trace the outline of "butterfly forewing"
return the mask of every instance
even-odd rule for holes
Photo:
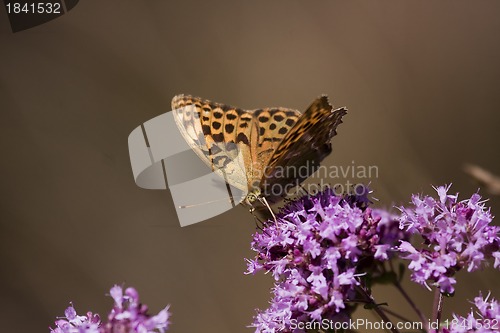
[[[248,190],[247,172],[245,159],[249,154],[247,145],[241,143],[241,139],[250,135],[251,126],[237,130],[239,122],[244,124],[245,120],[239,121],[246,111],[234,108],[189,96],[179,95],[172,99],[172,108],[175,112],[174,118],[183,136],[190,146],[205,163],[215,172],[226,179],[229,184],[243,190]]]

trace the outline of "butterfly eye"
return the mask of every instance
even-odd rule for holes
[[[247,195],[247,199],[249,203],[252,203],[257,200],[257,195],[253,194],[255,193],[251,193]]]

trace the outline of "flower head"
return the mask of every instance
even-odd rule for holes
[[[76,311],[72,304],[65,310],[65,314],[64,318],[58,319],[55,323],[56,327],[50,330],[53,333],[100,333],[99,328],[101,324],[99,315],[88,312],[85,316],[81,316],[77,315]]]
[[[498,252],[500,246],[499,227],[489,225],[493,218],[489,210],[484,205],[479,194],[475,193],[468,199],[458,202],[458,194],[448,194],[450,186],[435,187],[439,198],[425,196],[413,195],[411,207],[401,207],[402,214],[400,223],[400,227],[411,233],[420,235],[423,241],[420,247],[415,247],[407,242],[401,242],[399,249],[404,258],[411,260],[409,267],[412,271],[412,280],[429,288],[429,283],[437,285],[443,293],[453,293],[456,281],[454,275],[458,270],[465,268],[470,272],[480,269],[486,259],[495,258],[495,267],[500,267],[500,256]]]
[[[337,196],[332,189],[328,189],[317,194],[303,197],[290,203],[278,214],[276,223],[269,221],[261,232],[255,233],[251,248],[258,253],[253,260],[248,260],[248,274],[263,270],[270,271],[275,279],[275,285],[272,291],[274,295],[269,308],[264,311],[259,311],[253,324],[257,332],[289,332],[291,320],[308,321],[348,317],[353,308],[348,302],[356,297],[356,287],[360,285],[359,277],[376,269],[381,261],[388,260],[391,255],[391,248],[401,239],[406,239],[405,232],[398,228],[399,221],[387,212],[370,210],[367,198],[368,189],[364,188],[363,195],[353,195]]]
[[[454,314],[452,319],[447,327],[442,331],[445,333],[470,333],[474,332],[487,333],[497,333],[500,328],[500,303],[492,297],[490,301],[488,300],[490,295],[484,298],[480,295],[475,298],[473,302],[475,309],[471,309],[470,313],[465,317]]]
[[[115,285],[110,291],[110,295],[114,301],[114,305],[108,317],[108,321],[104,323],[101,322],[99,316],[88,312],[86,316],[79,316],[72,305],[66,309],[64,318],[60,319],[55,322],[56,327],[51,329],[51,333],[164,333],[168,327],[170,314],[167,306],[156,315],[152,316],[147,313],[148,309],[146,305],[140,303],[138,294],[135,289],[130,287],[123,291],[123,287]]]

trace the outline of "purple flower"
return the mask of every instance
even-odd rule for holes
[[[65,311],[65,318],[59,319],[55,322],[56,327],[50,330],[53,333],[100,333],[99,328],[101,324],[99,315],[89,312],[84,316],[78,316],[72,304]]]
[[[410,260],[409,267],[412,271],[412,280],[431,289],[429,284],[439,287],[442,293],[453,294],[456,281],[453,277],[458,270],[465,268],[470,272],[480,269],[487,259],[494,258],[496,269],[500,264],[500,255],[498,251],[500,246],[499,227],[489,225],[493,218],[477,193],[473,194],[470,199],[458,201],[458,194],[452,195],[448,193],[450,186],[442,186],[434,189],[438,192],[438,199],[426,196],[413,195],[411,207],[401,207],[402,214],[399,227],[413,234],[418,234],[423,240],[420,246],[415,247],[406,241],[401,242],[398,248],[404,258]]]
[[[388,260],[392,254],[392,248],[402,239],[407,239],[406,233],[400,229],[397,217],[386,212],[368,208],[368,189],[364,188],[363,195],[353,195],[337,196],[331,188],[314,195],[306,196],[290,203],[278,214],[276,222],[268,221],[262,231],[255,233],[251,248],[258,253],[253,260],[248,260],[248,273],[254,273],[261,270],[270,271],[275,280],[273,295],[269,308],[264,311],[258,311],[252,326],[256,328],[256,332],[291,332],[290,323],[294,321],[319,321],[323,319],[348,318],[354,307],[349,301],[356,299],[356,289],[360,284],[360,277],[370,272],[376,275],[382,261]]]
[[[453,320],[449,321],[447,328],[443,329],[443,333],[463,333],[478,332],[482,333],[499,332],[500,328],[500,305],[498,301],[493,298],[488,301],[490,294],[485,298],[480,295],[475,298],[473,303],[476,309],[471,309],[470,313],[465,317],[459,316],[455,314],[453,316]]]
[[[147,306],[139,302],[139,296],[136,290],[130,287],[123,291],[122,287],[116,285],[110,289],[110,295],[114,300],[114,305],[109,315],[107,323],[102,323],[99,316],[90,312],[85,316],[79,316],[72,305],[66,309],[64,318],[60,319],[55,322],[56,327],[51,329],[51,333],[164,333],[168,327],[170,314],[167,306],[156,315],[152,316],[147,313],[148,309]]]

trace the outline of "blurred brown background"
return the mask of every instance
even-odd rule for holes
[[[468,196],[479,187],[461,171],[464,163],[476,163],[500,175],[499,139],[500,111],[500,1],[376,1],[354,2],[332,1],[146,1],[84,1],[62,17],[38,27],[12,34],[5,13],[0,13],[0,171],[2,178],[0,193],[0,321],[4,332],[48,332],[48,328],[72,300],[80,313],[91,309],[104,314],[111,307],[111,299],[103,296],[115,282],[135,286],[154,312],[169,302],[173,313],[171,332],[247,332],[256,308],[266,306],[272,281],[265,275],[244,276],[254,222],[242,206],[204,223],[180,229],[168,191],[145,191],[134,184],[128,155],[127,136],[136,126],[170,109],[170,100],[176,93],[187,93],[246,108],[285,106],[303,110],[318,95],[326,92],[337,106],[347,106],[350,110],[333,141],[334,153],[325,160],[325,165],[378,165],[380,178],[371,180],[380,207],[407,202],[412,192],[432,193],[431,184],[455,183],[452,189]],[[491,290],[500,298],[499,272],[490,270],[460,278],[455,299],[445,301],[446,312],[467,310],[478,290]],[[387,302],[411,316],[411,312],[391,288],[378,289],[378,302]],[[428,313],[432,295],[419,286],[408,283],[411,292]],[[500,214],[500,198],[490,198],[493,214]]]

